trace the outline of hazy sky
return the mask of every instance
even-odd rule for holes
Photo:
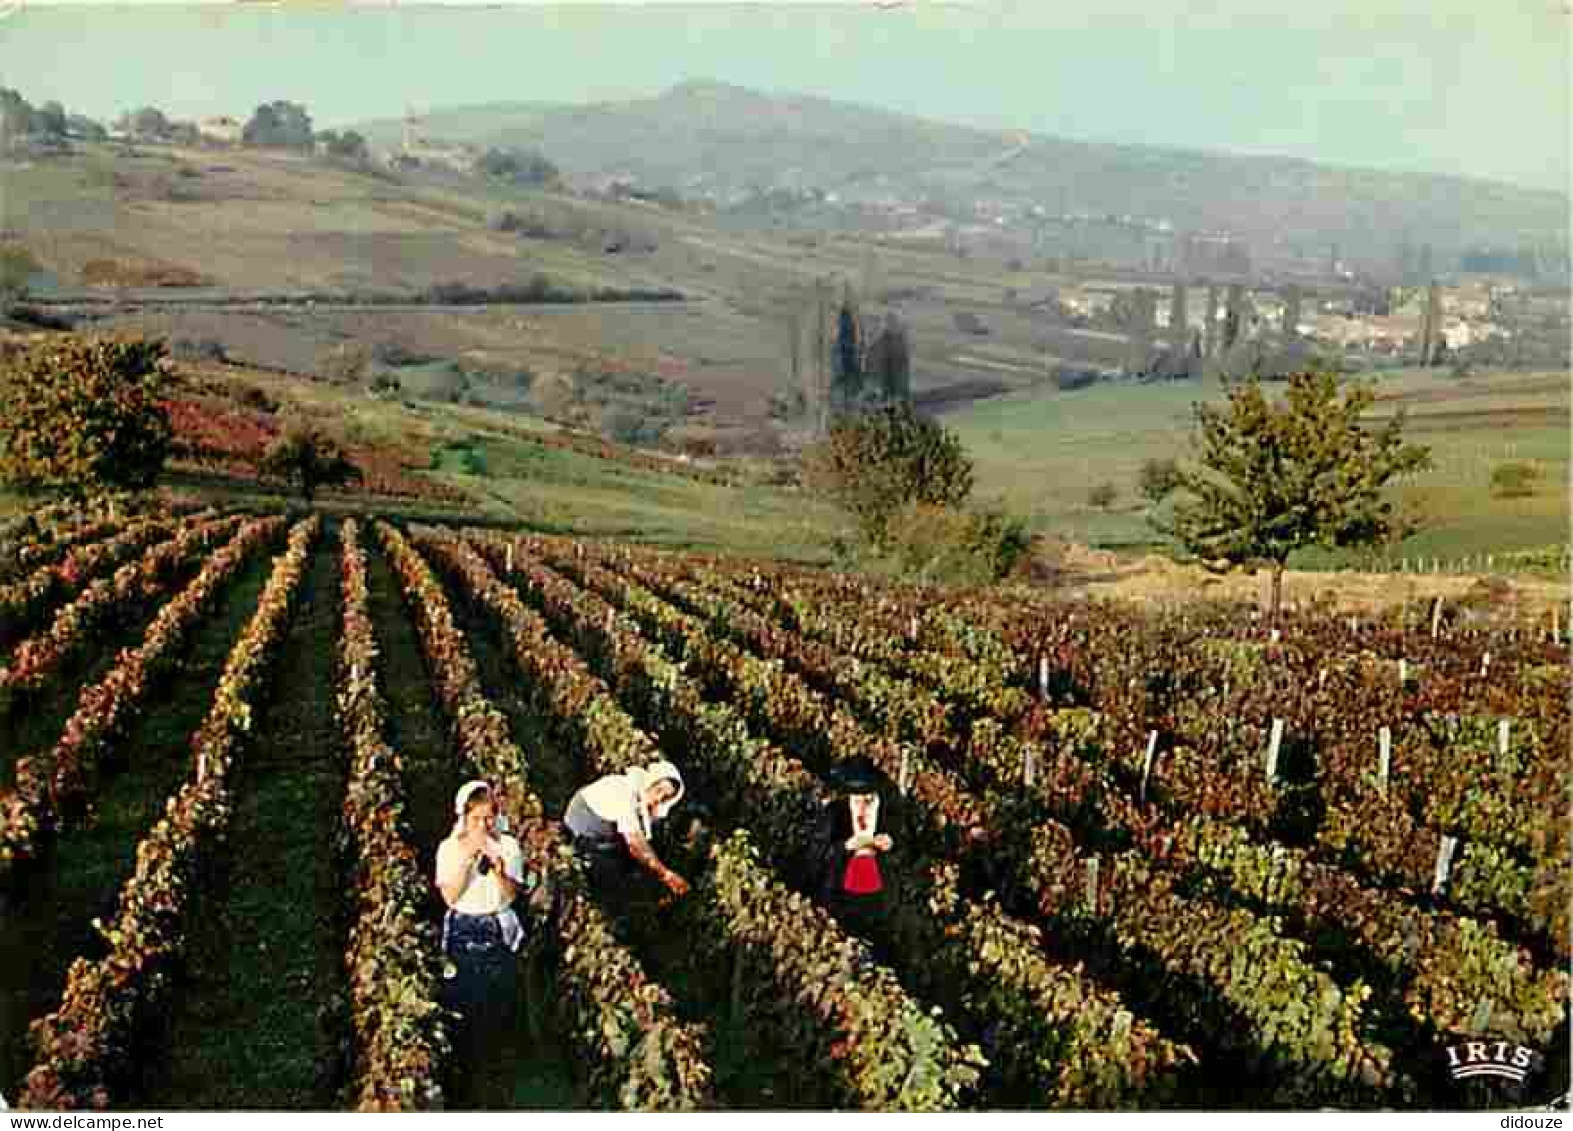
[[[1569,191],[1571,17],[1557,0],[981,0],[943,5],[916,0],[886,11],[871,4],[527,3],[504,7],[331,6],[117,4],[0,0],[0,84],[104,119],[146,103],[182,118],[225,112],[243,118],[260,102],[282,97],[305,103],[320,128],[438,106],[505,100],[577,101],[654,93],[684,79],[711,78],[773,90],[821,94],[986,127],[1026,129],[1081,139],[1292,155],[1331,163],[1452,173]]]

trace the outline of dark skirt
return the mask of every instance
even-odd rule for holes
[[[451,967],[444,971],[443,1004],[463,1016],[466,1036],[480,1041],[511,1019],[514,1010],[518,957],[504,944],[502,930],[495,915],[474,916],[450,911],[445,922],[445,953]]]

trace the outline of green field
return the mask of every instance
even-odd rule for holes
[[[1434,468],[1397,489],[1425,512],[1426,527],[1394,550],[1394,557],[1455,558],[1568,543],[1569,388],[1565,378],[1520,374],[1491,375],[1459,380],[1438,371],[1376,374],[1377,419],[1401,405],[1407,413],[1409,437],[1432,448]],[[1146,507],[1137,490],[1139,468],[1147,458],[1182,458],[1189,450],[1193,403],[1223,397],[1219,385],[1185,382],[1151,385],[1105,384],[1081,391],[1022,393],[978,402],[943,418],[960,436],[977,463],[977,496],[1030,517],[1034,529],[1107,548],[1143,548],[1153,543]],[[1490,476],[1495,466],[1508,461],[1531,461],[1542,473],[1532,497],[1506,500],[1492,497]],[[1117,491],[1116,501],[1104,511],[1087,503],[1090,487],[1109,482]],[[1324,556],[1308,560],[1330,565],[1345,560]]]

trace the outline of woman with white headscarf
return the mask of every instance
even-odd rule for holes
[[[468,781],[455,796],[456,822],[449,836],[438,846],[435,880],[448,909],[443,923],[443,950],[447,959],[444,1004],[463,1016],[459,1047],[468,1046],[466,1061],[473,1064],[478,1046],[510,1020],[516,997],[516,956],[524,931],[513,903],[526,885],[522,851],[517,839],[497,830],[496,798],[487,781]]]
[[[678,769],[670,762],[660,760],[645,767],[634,767],[621,774],[607,775],[580,789],[571,799],[563,819],[577,852],[590,868],[592,881],[615,913],[624,909],[634,861],[646,868],[673,894],[680,896],[688,892],[688,883],[660,860],[649,843],[656,823],[666,817],[684,794],[684,783]]]

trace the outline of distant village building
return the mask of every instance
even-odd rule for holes
[[[200,120],[197,125],[198,133],[203,142],[225,145],[238,145],[242,140],[244,128],[243,123],[232,117],[224,116],[214,116]]]

